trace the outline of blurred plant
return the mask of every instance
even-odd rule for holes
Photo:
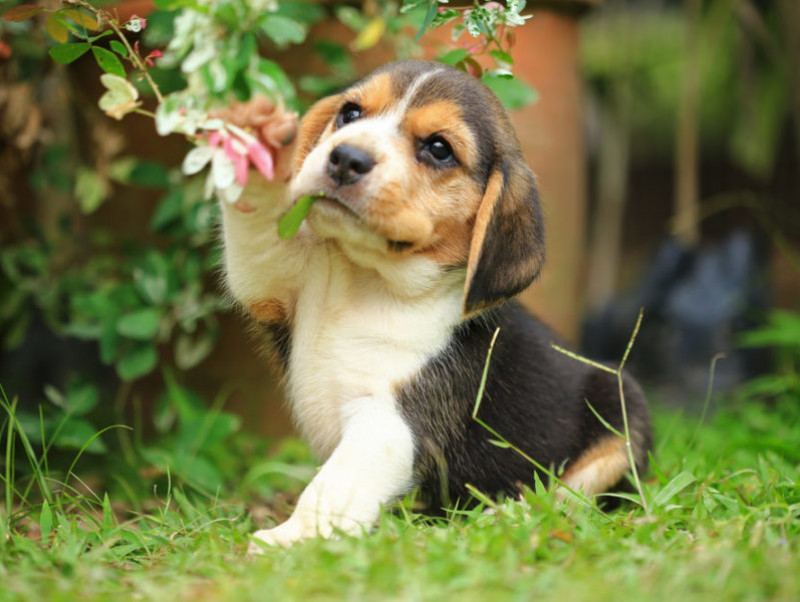
[[[631,128],[631,141],[636,155],[671,155],[681,90],[677,83],[689,60],[694,62],[699,73],[699,138],[702,152],[723,149],[737,165],[756,177],[768,180],[774,167],[779,140],[789,113],[789,59],[785,48],[789,42],[781,32],[780,14],[775,3],[736,2],[734,11],[730,0],[703,0],[698,25],[698,46],[695,53],[687,56],[684,51],[684,18],[678,10],[630,10],[622,5],[598,12],[585,21],[582,28],[581,63],[593,99],[603,106],[626,101]]]
[[[738,389],[739,395],[747,399],[770,399],[795,405],[800,397],[800,314],[783,310],[773,310],[769,315],[765,326],[741,334],[739,338],[741,347],[771,349],[774,361],[774,372],[756,377]]]

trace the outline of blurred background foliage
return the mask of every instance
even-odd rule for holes
[[[67,65],[52,60],[48,50],[56,45],[45,13],[23,22],[0,21],[0,380],[26,434],[51,454],[53,468],[68,466],[77,449],[93,457],[99,475],[114,475],[118,488],[175,478],[209,495],[235,480],[243,493],[268,494],[309,477],[291,463],[308,457],[304,447],[289,439],[278,447],[242,427],[253,413],[227,405],[233,390],[247,390],[246,375],[224,371],[255,352],[245,337],[225,333],[243,331],[220,284],[216,205],[204,199],[202,178],[183,178],[178,165],[190,146],[179,135],[159,139],[149,118],[135,114],[113,123],[97,106],[100,70],[89,53]],[[761,334],[733,335],[702,356],[703,388],[712,354],[732,348],[776,348],[777,367],[739,391],[747,399],[772,395],[799,396],[800,328],[794,313],[768,314],[769,306],[786,304],[767,292],[750,304],[752,287],[770,288],[763,274],[772,267],[784,281],[797,277],[798,193],[800,119],[797,41],[800,31],[792,1],[706,0],[629,2],[610,0],[589,10],[583,2],[531,4],[523,15],[556,9],[581,19],[580,70],[585,89],[586,157],[590,167],[586,309],[607,325],[630,323],[625,312],[649,304],[630,290],[652,285],[650,258],[663,240],[675,235],[687,257],[744,226],[766,245],[752,274],[731,303]],[[300,112],[319,97],[342,88],[370,68],[393,58],[435,56],[483,78],[511,108],[523,107],[548,91],[535,89],[537,82],[507,77],[516,57],[531,51],[505,32],[492,44],[476,14],[434,41],[415,40],[419,30],[456,17],[434,3],[370,0],[360,3],[133,0],[100,5],[127,20],[137,12],[148,19],[144,31],[127,34],[147,51],[165,51],[148,73],[176,107],[226,103],[258,93],[271,95]],[[670,192],[690,172],[696,171],[694,237],[677,227],[681,204]],[[151,89],[134,69],[130,78],[143,96],[145,110],[156,109]],[[214,38],[195,37],[188,17],[216,32]],[[614,358],[618,348],[595,344],[588,336],[585,347]],[[114,423],[134,426],[93,437],[100,429]],[[661,342],[675,336],[661,329],[651,336]],[[509,1],[506,10],[518,16],[524,6]],[[105,38],[91,44],[118,52]],[[480,33],[480,48],[463,30]],[[0,14],[19,3],[2,0]],[[49,0],[41,5],[55,12],[61,6]],[[688,146],[678,138],[681,131],[689,131]],[[70,45],[85,40],[73,30]],[[734,382],[753,375],[742,368]],[[730,317],[719,328],[736,330]],[[783,300],[799,289],[786,285]],[[615,333],[602,331],[601,340],[613,340]]]

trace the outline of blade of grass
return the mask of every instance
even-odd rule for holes
[[[625,435],[621,433],[599,414],[599,413],[591,404],[586,398],[585,400],[586,404],[594,415],[601,423],[605,428],[614,434],[624,439]]]
[[[46,483],[41,470],[39,460],[38,460],[31,444],[16,416],[16,410],[17,400],[10,404],[1,383],[0,385],[0,404],[7,413],[10,420],[10,424],[16,432],[22,445],[33,471],[34,478],[40,489],[42,495],[45,500],[52,503],[52,493]],[[9,452],[10,442],[7,446],[7,458],[11,457],[13,460],[13,447]],[[12,478],[9,482],[13,483],[13,469],[12,472]]]
[[[88,438],[78,452],[67,470],[65,478],[65,486],[72,474],[74,468],[81,457],[90,444],[98,437],[104,433],[112,429],[117,428],[132,430],[132,428],[126,425],[120,424],[115,424],[104,428],[97,432],[92,436]]]
[[[41,534],[41,538],[42,542],[47,542],[51,532],[53,520],[53,513],[46,499],[42,505],[39,519],[39,523]]]
[[[693,434],[686,448],[690,450],[693,446],[706,419],[713,391],[713,387],[715,376],[716,365],[718,361],[727,357],[722,353],[718,353],[712,357],[709,373],[709,376],[705,398],[700,418]]]
[[[657,494],[653,500],[653,504],[657,506],[662,507],[689,485],[696,481],[696,477],[688,471],[683,471],[677,475]]]
[[[617,372],[617,377],[623,421],[626,447],[635,486],[641,498],[642,506],[645,510],[645,514],[649,517],[650,511],[646,500],[633,453],[626,403],[623,384],[623,371],[624,367],[640,329],[643,319],[643,308],[640,308],[636,323],[624,353]]]
[[[14,465],[13,450],[14,428],[10,413],[9,412],[7,424],[7,433],[5,465],[6,474],[4,478],[5,486],[6,508],[10,514],[13,507],[14,495]],[[6,398],[4,392],[2,397]]]

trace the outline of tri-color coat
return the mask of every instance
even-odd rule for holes
[[[283,524],[254,534],[265,543],[285,545],[307,537],[362,532],[376,521],[380,510],[418,485],[434,512],[444,504],[468,501],[467,483],[489,494],[519,495],[520,487],[532,484],[535,467],[510,450],[489,444],[492,435],[470,418],[492,335],[500,327],[480,411],[481,419],[544,467],[552,467],[565,485],[593,495],[617,486],[630,468],[625,441],[604,427],[588,404],[618,431],[623,425],[616,377],[552,350],[553,334],[510,299],[534,281],[544,261],[544,228],[534,175],[526,163],[506,113],[492,92],[476,79],[456,69],[430,62],[406,61],[387,65],[348,89],[315,104],[302,121],[289,185],[254,182],[246,188],[239,207],[223,204],[226,278],[231,294],[272,337],[293,417],[300,431],[324,463],[302,495],[292,516]],[[651,435],[647,404],[639,387],[626,376],[625,389],[633,455],[640,470],[645,468]],[[275,224],[297,198],[321,194],[294,239],[279,239]]]

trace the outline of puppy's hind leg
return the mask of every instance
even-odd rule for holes
[[[286,522],[272,529],[256,531],[254,537],[269,545],[287,546],[298,541],[314,537],[328,538],[339,532],[357,536],[372,526],[379,517],[381,506],[392,502],[407,492],[413,484],[414,439],[410,429],[395,408],[394,400],[368,397],[356,400],[348,406],[347,413],[350,417],[346,422],[340,443],[302,494],[292,515]],[[249,551],[250,555],[263,552],[260,542],[252,542]]]
[[[626,472],[630,467],[625,440],[617,435],[610,434],[584,452],[565,472],[559,480],[570,489],[588,496],[593,496],[609,490],[622,481]],[[560,487],[557,491],[560,497],[564,496],[564,489]]]

